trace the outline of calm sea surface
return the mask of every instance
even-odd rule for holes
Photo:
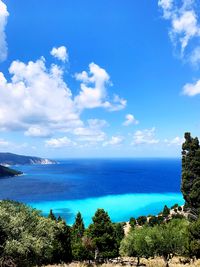
[[[135,216],[153,214],[157,213],[162,209],[164,204],[171,206],[175,203],[183,204],[183,200],[180,191],[181,161],[177,159],[83,159],[79,160],[75,159],[73,160],[62,160],[56,165],[41,165],[17,166],[16,168],[24,172],[25,175],[19,177],[3,179],[0,180],[0,199],[10,199],[20,201],[27,203],[33,207],[40,209],[46,216],[51,208],[55,214],[60,215],[66,219],[69,224],[73,223],[75,214],[80,210],[87,226],[91,221],[92,217],[97,208],[103,208],[107,210],[113,221],[125,221],[129,220],[130,216]]]

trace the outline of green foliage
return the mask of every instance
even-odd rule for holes
[[[192,256],[196,256],[196,258],[200,258],[200,217],[198,220],[190,224],[189,227],[188,231],[189,233],[189,247],[190,255]]]
[[[92,217],[93,223],[89,226],[88,231],[88,237],[90,237],[91,238],[95,248],[95,259],[99,259],[112,258],[118,256],[118,243],[116,238],[115,237],[115,230],[113,225],[107,212],[106,212],[102,209],[98,209],[95,214],[93,218]]]
[[[171,209],[178,208],[179,205],[177,203],[172,206],[171,205]]]
[[[13,259],[16,265],[22,267],[26,267],[45,264],[71,261],[70,234],[69,228],[64,221],[58,222],[54,220],[40,216],[42,215],[37,211],[17,202],[7,201],[0,201],[0,234],[2,237],[1,257],[5,257]]]
[[[188,237],[187,232],[188,222],[185,220],[171,220],[170,222],[152,227],[145,226],[133,229],[126,237],[122,240],[120,248],[120,254],[123,256],[132,256],[143,257],[147,258],[159,255],[163,257],[167,262],[170,255],[183,255],[186,253],[186,249],[188,245]]]
[[[82,240],[84,235],[85,229],[85,228],[82,216],[80,212],[78,212],[71,230],[72,246],[72,251],[73,259],[75,260],[79,260],[79,261],[87,259],[87,253],[88,255],[87,249],[84,245]]]
[[[133,217],[131,217],[129,221],[129,225],[130,224],[132,228],[134,228],[136,224],[136,219]]]
[[[115,223],[113,224],[114,230],[114,239],[116,240],[118,252],[119,254],[119,250],[120,244],[121,242],[124,237],[124,230],[123,225],[124,227],[123,223]]]
[[[76,217],[75,220],[75,221],[72,227],[72,236],[73,240],[77,241],[81,241],[79,240],[83,237],[85,229],[85,228],[82,216],[80,212],[78,212]]]
[[[142,226],[143,225],[147,222],[147,217],[145,216],[139,216],[137,219],[137,221],[138,225]]]
[[[185,133],[185,141],[182,146],[182,180],[181,189],[188,208],[190,212],[193,216],[195,218],[197,218],[199,213],[200,213],[200,150],[199,141],[197,137],[196,138],[192,138],[190,133]]]
[[[170,214],[170,209],[165,205],[162,213],[165,218],[169,216],[168,215]]]
[[[158,217],[154,216],[152,216],[149,218],[148,225],[150,226],[154,226],[158,224],[159,224],[159,220]]]

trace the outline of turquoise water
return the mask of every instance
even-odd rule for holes
[[[84,218],[86,225],[88,225],[97,208],[104,208],[109,214],[113,221],[128,221],[131,216],[136,217],[142,215],[156,214],[162,210],[165,204],[171,206],[176,203],[183,204],[182,196],[180,192],[181,174],[181,159],[70,159],[61,161],[56,165],[37,165],[17,166],[16,168],[22,171],[25,175],[18,177],[6,179],[0,179],[0,199],[11,199],[26,203],[42,211],[44,215],[48,214],[51,208],[57,216],[59,215],[72,225],[77,212],[80,211]]]
[[[39,203],[29,203],[31,206],[40,210],[46,215],[48,214],[50,209],[54,209],[53,210],[55,214],[62,214],[67,220],[68,224],[72,224],[74,220],[74,215],[79,211],[81,212],[84,219],[85,224],[88,225],[91,223],[91,219],[98,207],[99,208],[104,208],[109,214],[113,222],[124,222],[129,220],[131,216],[137,217],[141,215],[148,215],[150,214],[155,215],[159,213],[163,208],[166,203],[170,208],[173,204],[177,203],[181,205],[183,204],[183,199],[181,194],[177,193],[172,193],[158,194],[154,193],[152,194],[134,194],[112,195],[94,198],[90,198],[78,200],[54,201],[50,201]]]

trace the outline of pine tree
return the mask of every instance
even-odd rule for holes
[[[200,150],[199,141],[197,137],[196,138],[192,138],[190,134],[191,133],[185,133],[185,141],[182,146],[182,179],[181,190],[183,194],[183,196],[185,200],[185,206],[188,210],[193,218],[197,218],[200,213]]]
[[[85,228],[82,216],[80,212],[78,212],[76,217],[75,220],[74,225],[73,223],[72,229],[73,239],[76,239],[77,240],[82,238],[84,234]]]
[[[87,249],[84,244],[83,239],[85,228],[82,216],[80,212],[78,212],[76,216],[75,221],[73,225],[71,230],[72,244],[72,251],[73,259],[76,260],[81,261],[87,259],[88,259],[88,253]]]
[[[104,211],[104,209],[98,209],[92,219],[93,223],[89,226],[88,231],[89,236],[91,237],[95,247],[95,260],[105,259],[108,258],[112,258],[118,256],[118,244],[117,240],[115,236],[115,230],[109,216],[107,212]]]

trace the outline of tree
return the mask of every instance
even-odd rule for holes
[[[89,226],[88,231],[88,236],[91,237],[93,243],[95,247],[95,260],[102,260],[115,257],[118,255],[118,247],[117,241],[115,237],[115,231],[113,225],[107,212],[104,211],[104,209],[98,209],[95,214],[93,218],[92,217],[93,223]]]
[[[73,239],[77,241],[81,239],[82,238],[84,234],[85,228],[82,216],[80,212],[78,212],[76,217],[75,220],[75,221],[72,227],[72,233]]]
[[[50,218],[52,220],[56,221],[56,217],[53,212],[51,208],[50,210],[50,214],[49,212],[48,218]]]
[[[146,225],[142,227],[133,229],[122,241],[120,248],[120,254],[124,256],[134,256],[138,257],[138,266],[139,264],[139,258],[142,257],[148,258],[154,256],[162,256],[165,262],[165,267],[169,266],[168,262],[171,256],[176,255],[184,255],[186,252],[188,241],[187,226],[188,228],[188,221],[184,220],[171,220],[170,222],[159,225],[153,226],[155,227],[150,227]]]
[[[87,250],[83,243],[83,238],[85,230],[85,228],[82,216],[80,212],[78,212],[71,230],[72,244],[72,251],[73,259],[76,260],[80,260],[78,261],[85,260],[87,257]]]
[[[153,226],[159,224],[159,220],[158,217],[154,216],[151,216],[149,219],[148,224],[149,226]]]
[[[147,217],[145,216],[139,216],[137,219],[137,221],[138,225],[142,226],[143,225],[147,222]]]
[[[191,216],[189,217],[196,219],[200,213],[200,150],[199,141],[197,137],[196,138],[192,138],[190,133],[185,133],[185,141],[182,146],[182,177],[181,190],[183,194],[183,196],[185,200],[185,205]]]
[[[195,256],[198,260],[200,257],[200,218],[196,221],[195,221],[189,225],[188,231],[189,235],[189,250],[190,256]]]
[[[129,221],[129,225],[130,224],[132,228],[134,228],[136,224],[136,219],[133,217],[131,217]]]
[[[59,263],[62,261],[67,262],[71,262],[71,254],[70,231],[69,226],[63,221],[58,222],[49,218],[43,217],[40,212],[25,205],[17,202],[9,201],[0,201],[0,233],[1,257],[0,262],[11,262],[19,267],[28,267]]]
[[[165,218],[169,216],[170,212],[170,209],[166,206],[168,205],[165,205],[162,213]]]

